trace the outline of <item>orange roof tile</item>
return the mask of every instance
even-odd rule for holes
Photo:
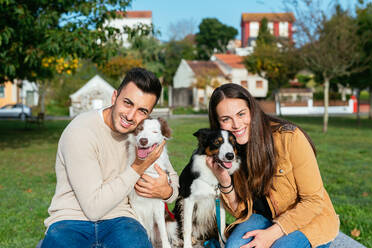
[[[124,11],[126,12],[118,11],[120,12],[116,12],[121,16],[127,18],[152,18],[152,11]]]
[[[215,57],[226,64],[233,68],[245,68],[244,64],[243,63],[243,57],[235,54],[214,54]]]
[[[273,22],[277,21],[281,22],[294,22],[295,20],[294,14],[290,12],[285,12],[287,13],[242,13],[242,20],[243,22],[250,21],[260,21],[264,18],[265,18],[269,21]]]
[[[206,61],[186,60],[187,64],[188,64],[195,74],[197,76],[201,75],[209,70],[214,71],[218,72],[218,76],[224,76],[223,72],[222,72],[216,64],[215,62],[211,61]]]

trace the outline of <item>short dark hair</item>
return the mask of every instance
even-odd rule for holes
[[[160,96],[162,88],[161,84],[159,80],[155,75],[154,73],[143,68],[133,68],[129,71],[128,71],[125,77],[120,85],[117,90],[117,95],[118,97],[121,91],[128,83],[132,82],[140,89],[144,92],[156,95],[156,102],[157,102]]]

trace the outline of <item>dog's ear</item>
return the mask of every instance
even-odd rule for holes
[[[200,129],[193,134],[194,136],[198,138],[199,143],[201,143],[202,145],[203,141],[205,141],[207,137],[210,132],[210,129],[206,128],[201,128],[203,129]]]
[[[162,135],[168,139],[171,138],[171,132],[172,132],[166,120],[160,117],[158,117],[158,120],[161,125],[161,129]]]

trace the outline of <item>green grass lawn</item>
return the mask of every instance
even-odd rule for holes
[[[55,180],[54,165],[58,139],[68,121],[47,121],[43,127],[34,127],[25,130],[22,122],[0,120],[0,247],[35,247],[36,243],[43,237],[45,229],[42,221],[47,217],[47,210],[55,189]],[[333,201],[335,208],[341,219],[341,230],[349,236],[354,228],[360,231],[359,237],[353,237],[368,247],[372,247],[372,121],[362,120],[361,126],[357,128],[355,119],[337,117],[331,118],[328,133],[322,134],[322,118],[302,118],[291,118],[291,120],[300,125],[310,134],[318,149],[318,160],[324,183]],[[174,133],[172,138],[168,143],[168,148],[173,166],[179,173],[187,163],[192,152],[196,145],[196,139],[192,135],[197,129],[209,126],[206,118],[193,119],[173,119],[169,121]],[[233,221],[230,216],[229,221]]]

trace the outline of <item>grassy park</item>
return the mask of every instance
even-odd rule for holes
[[[43,221],[47,216],[47,210],[55,189],[55,180],[54,165],[58,141],[60,134],[69,121],[46,121],[42,127],[35,126],[25,129],[23,122],[0,120],[0,127],[0,247],[35,247],[36,243],[42,238],[45,230]],[[372,247],[372,150],[372,121],[363,119],[358,127],[355,119],[346,117],[335,117],[330,119],[328,134],[322,134],[322,119],[317,117],[298,117],[289,119],[302,126],[310,134],[316,145],[318,152],[318,161],[325,186],[330,195],[341,220],[341,230],[368,247]],[[196,144],[196,139],[192,136],[193,132],[202,127],[208,127],[207,118],[177,118],[169,121],[174,133],[172,138],[168,143],[168,148],[173,166],[179,173],[186,164]]]

